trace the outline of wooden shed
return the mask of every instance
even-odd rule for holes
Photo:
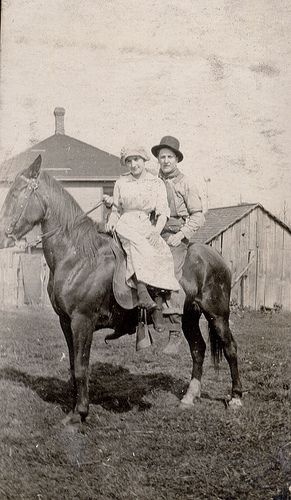
[[[209,209],[206,215],[206,224],[196,233],[194,241],[208,244],[216,248],[222,255],[231,269],[233,282],[232,295],[232,301],[242,307],[248,307],[252,309],[271,308],[280,308],[291,312],[291,228],[282,221],[268,211],[261,204],[257,203]]]

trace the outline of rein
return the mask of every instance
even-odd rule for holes
[[[30,248],[35,246],[41,242],[43,237],[49,237],[56,233],[57,232],[59,228],[58,227],[44,233],[41,233],[36,239],[31,242],[26,244],[26,248]],[[100,202],[91,209],[86,212],[81,216],[79,222],[78,220],[78,224],[89,214],[94,211],[101,206],[104,202],[102,199]]]

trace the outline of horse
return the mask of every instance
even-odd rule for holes
[[[73,386],[74,400],[72,415],[80,421],[85,421],[89,411],[89,360],[93,332],[105,328],[112,328],[118,331],[118,335],[135,332],[138,317],[137,308],[125,312],[118,304],[114,296],[112,283],[115,265],[115,257],[112,248],[112,237],[101,230],[101,226],[85,214],[71,195],[64,189],[62,185],[41,168],[42,159],[40,154],[30,166],[17,175],[8,192],[0,213],[0,248],[13,247],[16,241],[22,238],[37,224],[41,224],[43,252],[50,271],[48,286],[48,292],[52,306],[57,315],[68,346],[71,377]],[[201,377],[206,345],[200,330],[199,321],[203,312],[208,323],[211,351],[215,367],[219,362],[223,353],[229,365],[232,383],[230,406],[235,407],[241,406],[242,389],[238,370],[237,347],[229,326],[231,274],[223,259],[217,251],[206,245],[193,244],[188,247],[181,283],[186,295],[182,320],[183,333],[189,345],[193,364],[191,380],[186,392],[180,403],[183,408],[193,407],[195,399],[201,397]]]

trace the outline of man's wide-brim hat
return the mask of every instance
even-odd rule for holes
[[[151,150],[153,155],[157,158],[160,150],[163,148],[167,148],[173,151],[177,157],[178,158],[178,162],[181,162],[183,159],[183,155],[181,151],[180,150],[180,145],[179,140],[174,137],[170,136],[166,136],[161,139],[161,140],[159,145],[153,146]]]

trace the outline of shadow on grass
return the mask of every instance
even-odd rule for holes
[[[144,375],[134,374],[130,373],[128,369],[106,363],[97,362],[92,365],[90,373],[89,398],[91,404],[100,405],[105,409],[109,411],[121,413],[131,411],[135,406],[141,411],[151,408],[151,404],[143,399],[147,395],[156,390],[163,390],[171,393],[180,399],[185,389],[185,382],[162,373],[157,373]],[[33,376],[16,369],[7,367],[0,370],[0,379],[8,380],[22,384],[38,394],[40,398],[47,402],[60,405],[63,411],[67,412],[71,410],[73,406],[73,392],[71,383],[52,377]]]
[[[211,401],[215,401],[219,402],[223,404],[226,409],[227,406],[227,402],[225,397],[215,397],[211,396],[207,393],[205,392],[201,392],[201,399],[205,399]]]

